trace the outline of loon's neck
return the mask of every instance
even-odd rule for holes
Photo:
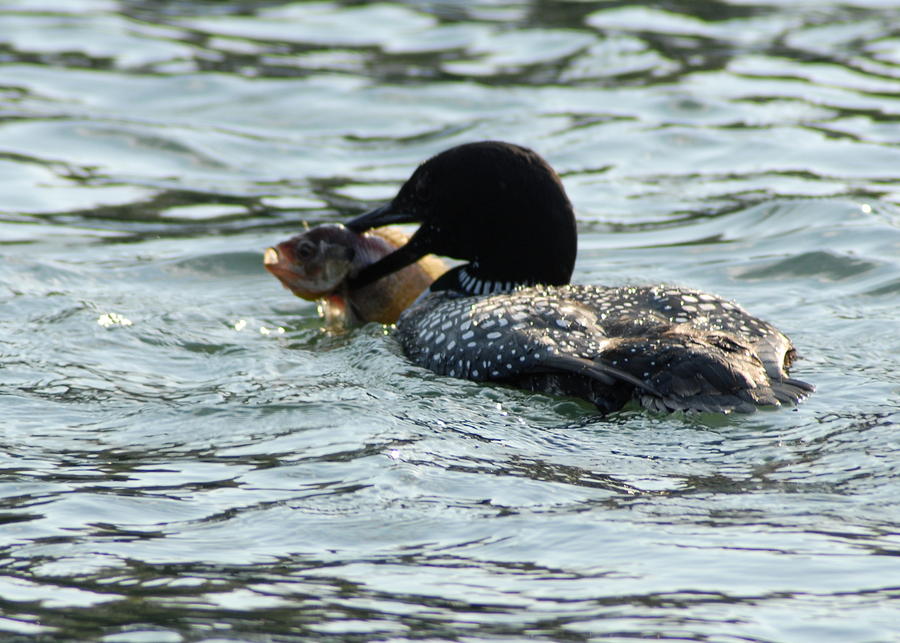
[[[491,275],[485,272],[477,262],[473,262],[452,269],[443,275],[430,286],[430,292],[449,291],[465,296],[470,296],[510,292],[518,287],[536,285],[536,281],[525,279],[510,279]]]

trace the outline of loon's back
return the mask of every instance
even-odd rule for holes
[[[506,382],[540,392],[578,396],[589,400],[604,412],[616,411],[632,398],[651,410],[672,411],[749,412],[760,406],[797,402],[812,390],[811,385],[789,378],[785,370],[796,354],[788,338],[774,327],[749,315],[734,303],[697,291],[663,286],[615,288],[571,285],[567,286],[522,288],[510,293],[467,297],[444,291],[428,295],[402,315],[398,323],[398,338],[410,359],[441,374],[475,380]]]

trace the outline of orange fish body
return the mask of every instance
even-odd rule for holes
[[[447,267],[441,260],[429,255],[403,269],[362,287],[351,289],[347,282],[363,268],[377,261],[408,241],[408,236],[396,228],[381,228],[359,235],[338,224],[327,224],[316,227],[267,249],[264,255],[264,267],[297,296],[310,301],[318,301],[320,311],[329,328],[345,328],[373,321],[385,324],[395,323],[401,314]]]

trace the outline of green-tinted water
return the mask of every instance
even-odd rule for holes
[[[900,182],[900,3],[884,1],[817,2],[465,2],[349,3],[68,1],[8,0],[0,7],[0,629],[8,639],[101,641],[494,640],[890,641],[900,632],[900,439]],[[581,403],[439,377],[410,365],[381,326],[331,338],[321,333],[314,306],[291,297],[261,267],[262,250],[310,223],[340,220],[390,196],[417,163],[450,145],[485,137],[534,146],[561,172],[582,226],[576,281],[588,283],[671,282],[722,293],[791,334],[803,356],[793,372],[820,390],[800,408],[729,418],[662,417],[631,410],[600,419]]]

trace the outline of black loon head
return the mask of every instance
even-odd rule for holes
[[[355,287],[374,281],[431,253],[470,262],[448,272],[432,285],[432,290],[453,290],[470,295],[509,290],[518,285],[563,285],[569,282],[574,266],[577,244],[574,212],[558,176],[545,160],[532,150],[513,144],[495,141],[485,141],[457,146],[432,157],[417,168],[390,203],[353,219],[346,226],[357,232],[394,223],[422,223],[406,245],[361,271],[354,281]]]

